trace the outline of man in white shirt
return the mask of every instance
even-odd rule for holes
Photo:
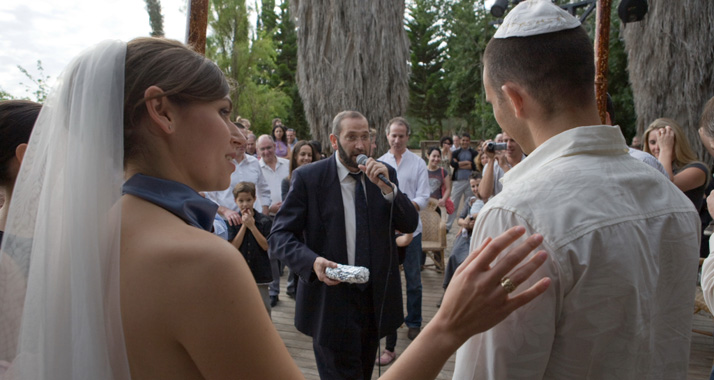
[[[262,214],[268,214],[268,207],[271,201],[271,193],[260,166],[259,162],[256,158],[246,154],[246,145],[241,143],[237,145],[236,153],[236,157],[234,161],[236,168],[231,175],[231,183],[229,187],[223,191],[205,192],[206,198],[211,200],[219,205],[218,212],[227,223],[229,227],[228,235],[228,239],[232,239],[238,232],[235,228],[230,228],[241,224],[239,209],[235,201],[233,194],[233,188],[240,182],[250,182],[256,184],[256,194],[257,198],[254,207],[261,210]],[[242,124],[236,123],[242,133],[248,132]]]
[[[254,134],[250,133],[246,136],[246,153],[256,158],[259,158],[258,153],[256,147],[256,137]]]
[[[267,215],[274,216],[277,212],[282,204],[281,191],[281,181],[289,175],[289,161],[283,158],[277,157],[275,153],[275,143],[271,136],[267,135],[261,135],[256,142],[257,149],[260,153],[260,160],[259,164],[266,181],[270,190],[271,202],[269,206]],[[275,307],[279,301],[280,277],[280,270],[278,260],[271,258],[271,265],[273,277],[273,281],[269,287],[269,293],[271,301],[271,307]]]
[[[520,146],[508,133],[504,131],[496,136],[497,143],[500,135],[501,142],[507,143],[507,147],[505,151],[487,151],[484,144],[484,152],[489,158],[488,163],[484,166],[481,183],[479,187],[479,194],[482,199],[487,200],[501,192],[502,188],[501,180],[506,172],[526,158]]]
[[[396,169],[401,191],[410,199],[418,211],[427,206],[430,193],[428,181],[428,172],[425,162],[417,155],[407,149],[408,142],[411,130],[407,121],[401,117],[391,119],[386,129],[387,138],[390,145],[390,150],[378,159]],[[406,253],[403,265],[405,275],[407,291],[407,315],[404,321],[408,328],[408,338],[413,340],[419,333],[422,321],[422,306],[421,259],[422,254],[421,243],[422,224],[420,219],[419,224],[413,235],[413,239],[406,249]]]
[[[700,232],[699,217],[688,198],[667,179],[644,169],[641,163],[628,155],[624,138],[618,128],[601,124],[594,94],[594,58],[592,42],[578,20],[549,1],[526,0],[511,10],[485,50],[483,75],[487,101],[492,104],[495,117],[502,129],[515,139],[529,156],[503,176],[503,191],[489,201],[479,214],[471,241],[471,248],[517,224],[525,227],[527,232],[543,234],[542,248],[549,257],[533,278],[550,277],[553,283],[540,298],[518,310],[490,330],[469,339],[457,352],[454,379],[684,379],[687,373]],[[506,292],[528,288],[534,281],[515,282],[505,276],[501,283]]]
[[[267,135],[261,135],[256,142],[257,149],[260,153],[260,159],[259,164],[265,178],[269,187],[271,200],[269,206],[269,215],[274,216],[282,204],[281,193],[281,184],[283,179],[289,176],[289,160],[276,156],[275,151],[275,143],[271,136]]]

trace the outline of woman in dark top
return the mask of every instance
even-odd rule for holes
[[[0,203],[0,245],[1,245],[14,185],[23,159],[32,130],[41,108],[41,104],[24,100],[10,100],[0,102],[0,135],[4,137],[0,141],[0,193],[3,197]]]
[[[709,170],[705,164],[698,161],[690,146],[681,126],[672,119],[660,118],[650,124],[644,135],[644,151],[652,154],[660,161],[674,183],[693,203],[696,209],[700,210],[704,201],[704,193],[710,177]]]
[[[320,155],[315,148],[309,141],[301,140],[296,143],[291,153],[290,164],[290,172],[289,176],[283,179],[281,183],[281,196],[284,202],[290,187],[291,176],[294,170],[303,165],[305,165],[320,159]],[[286,293],[289,297],[294,298],[296,293],[297,281],[297,274],[291,270],[289,274]]]
[[[299,167],[306,164],[319,160],[320,156],[313,145],[309,142],[304,140],[300,140],[296,144],[292,152],[290,160],[290,172],[289,176],[283,179],[281,183],[281,197],[284,202],[289,190],[292,172]]]

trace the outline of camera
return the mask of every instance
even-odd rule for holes
[[[506,150],[507,148],[507,143],[503,143],[489,142],[486,146],[486,151],[491,152],[497,151],[500,150]]]

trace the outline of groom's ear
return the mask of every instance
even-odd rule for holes
[[[163,132],[171,135],[175,129],[172,127],[172,123],[175,116],[175,107],[165,95],[164,97],[164,91],[160,88],[156,86],[151,86],[144,92],[145,103],[148,115],[152,122]]]

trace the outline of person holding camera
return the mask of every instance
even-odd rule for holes
[[[482,146],[482,151],[488,158],[488,163],[484,166],[482,176],[482,182],[479,188],[479,195],[481,199],[487,200],[491,197],[497,195],[502,189],[502,185],[500,181],[504,174],[520,162],[526,157],[518,143],[504,131],[502,134],[503,143],[495,143],[490,140],[485,141]]]
[[[453,168],[452,181],[452,187],[451,198],[458,209],[462,199],[466,201],[470,195],[469,181],[472,171],[476,171],[476,166],[473,159],[478,156],[478,152],[470,147],[471,137],[467,132],[461,135],[460,144],[461,148],[452,152],[452,157],[450,163]],[[447,220],[447,230],[448,232],[456,219],[457,213],[452,213]]]

